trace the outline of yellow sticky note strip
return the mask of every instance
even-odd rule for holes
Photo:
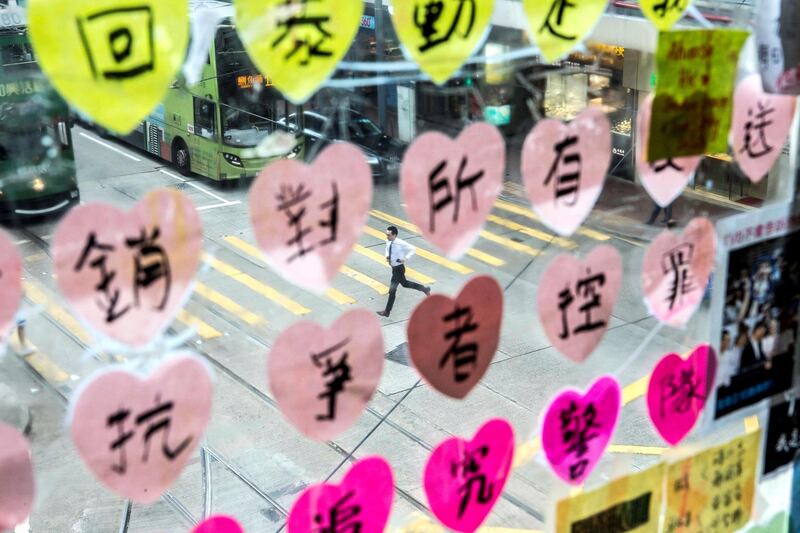
[[[235,0],[237,30],[248,53],[258,67],[288,99],[297,104],[307,101],[314,93],[331,75],[352,44],[360,25],[363,8],[363,0]]]
[[[590,492],[585,492],[558,502],[556,512],[556,533],[566,533],[615,530],[610,524],[626,524],[626,531],[630,533],[658,533],[660,512],[663,495],[663,482],[666,466],[662,463],[645,471],[623,477]]]
[[[647,154],[649,161],[655,161],[676,157],[727,152],[732,109],[732,98],[740,49],[749,35],[745,30],[720,29],[716,30],[679,30],[660,33],[656,58],[657,83],[652,110],[651,126]]]
[[[528,20],[530,35],[539,47],[542,55],[546,61],[551,62],[563,57],[581,43],[591,32],[606,8],[608,0],[524,0],[524,7]]]
[[[392,2],[392,18],[396,33],[405,47],[408,54],[435,83],[440,85],[447,81],[463,64],[481,43],[487,32],[494,9],[494,0],[430,0],[423,2],[412,0],[401,0]]]
[[[691,0],[640,0],[639,4],[643,13],[659,31],[669,30],[677,21],[681,19]]]
[[[97,123],[118,133],[128,133],[159,103],[174,80],[185,56],[189,29],[188,6],[186,0],[29,0],[28,17],[31,40],[41,68],[64,98]]]

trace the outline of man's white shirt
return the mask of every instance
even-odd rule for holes
[[[415,254],[415,247],[414,247],[405,241],[399,238],[395,238],[394,241],[387,241],[385,249],[385,257],[389,258],[391,266],[397,266],[401,264],[400,261],[406,261]]]

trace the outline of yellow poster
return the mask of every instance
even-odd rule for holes
[[[668,466],[666,489],[666,511],[663,532],[668,533],[731,533],[742,528],[750,519],[755,487],[756,467],[759,455],[760,431],[756,431]]]
[[[528,21],[529,32],[531,37],[539,47],[542,55],[546,61],[551,62],[561,58],[578,46],[591,32],[604,12],[608,4],[607,0],[524,0],[524,8]]]
[[[167,90],[176,77],[186,54],[189,26],[187,0],[28,0],[29,29],[33,47],[41,68],[64,98],[98,124],[118,133],[128,133],[163,99]]]
[[[353,43],[360,25],[363,8],[363,0],[234,0],[238,33],[249,55],[258,67],[288,99],[297,104],[306,102],[314,93],[332,74]]]
[[[392,4],[392,18],[395,30],[409,55],[436,84],[441,85],[454,74],[476,49],[486,35],[494,9],[494,0],[394,0]]]
[[[640,0],[639,4],[643,13],[659,31],[664,31],[670,29],[674,24],[682,18],[684,13],[690,4],[690,0]]]
[[[658,533],[661,504],[663,500],[663,486],[665,467],[663,463],[644,471],[618,479],[593,491],[562,500],[557,504],[556,519],[556,533],[595,533],[609,531],[624,531],[628,533]]]

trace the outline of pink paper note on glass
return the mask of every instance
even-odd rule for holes
[[[763,89],[760,75],[754,74],[747,77],[738,84],[734,93],[733,114],[731,130],[731,143],[733,147],[733,154],[739,166],[752,182],[756,183],[760,182],[780,156],[790,132],[795,112],[797,97],[784,95],[766,93]]]
[[[648,145],[654,96],[651,92],[645,99],[638,112],[637,122],[636,165],[641,178],[642,185],[653,200],[660,206],[665,207],[671,204],[682,192],[694,174],[703,156],[678,157],[652,162],[648,161],[646,151]]]
[[[712,391],[717,365],[716,357],[712,348],[708,345],[698,345],[685,361],[679,354],[671,353],[660,360],[651,374],[647,394],[647,405],[650,418],[654,426],[665,441],[674,446],[684,439],[695,425]]]
[[[367,457],[355,463],[339,484],[325,483],[314,485],[304,490],[291,509],[287,525],[288,533],[303,533],[333,531],[340,531],[345,517],[349,517],[348,523],[361,525],[358,529],[352,526],[352,531],[359,531],[363,533],[383,533],[390,514],[393,499],[394,483],[392,469],[388,462],[381,457]],[[333,517],[339,517],[338,526]]]
[[[99,373],[78,389],[70,411],[70,428],[73,441],[86,466],[99,481],[118,494],[137,503],[146,504],[153,503],[173,484],[199,444],[210,417],[213,393],[212,377],[203,361],[187,352],[169,357],[149,376],[143,379],[137,375],[124,370],[110,369]]]
[[[512,426],[505,419],[492,419],[484,424],[470,441],[455,437],[446,439],[434,449],[426,465],[424,475],[424,489],[432,512],[445,526],[455,531],[469,533],[476,531],[488,516],[502,492],[507,481],[514,457],[514,434]]]
[[[655,238],[645,251],[642,268],[642,282],[646,305],[654,316],[667,325],[678,327],[683,326],[695,312],[701,301],[714,265],[716,250],[716,234],[714,226],[707,218],[692,219],[681,234],[665,230]]]
[[[553,399],[544,416],[542,427],[542,445],[547,459],[556,474],[569,484],[579,485],[588,477],[605,451],[615,429],[621,405],[621,391],[617,380],[610,376],[603,376],[594,382],[585,394],[573,389],[568,389],[560,393]]]
[[[29,442],[18,430],[5,424],[0,423],[0,530],[10,530],[25,521],[30,514],[33,506],[35,490],[34,475]]]
[[[59,224],[53,239],[53,254],[57,282],[60,290],[75,311],[98,332],[119,342],[136,347],[144,346],[161,335],[187,298],[199,262],[202,240],[202,227],[195,206],[187,196],[175,190],[159,189],[148,193],[128,214],[109,204],[97,203],[84,204],[70,211]]]
[[[557,350],[575,362],[583,362],[594,350],[606,332],[620,288],[623,269],[622,259],[618,251],[612,245],[599,245],[583,261],[570,254],[560,254],[548,266],[540,280],[537,292],[538,313],[547,337]]]
[[[244,533],[244,531],[240,524],[232,517],[221,515],[218,515],[209,517],[192,530],[192,533]]]
[[[572,235],[589,215],[602,191],[611,158],[611,137],[610,124],[605,114],[597,108],[587,108],[568,124],[554,119],[540,120],[527,137],[523,146],[521,167],[523,180],[533,208],[547,226],[562,236]]]
[[[250,215],[257,242],[264,253],[267,264],[287,280],[305,289],[319,293],[324,292],[345,262],[363,230],[371,206],[373,189],[371,170],[362,151],[350,143],[331,144],[319,154],[310,166],[297,161],[282,159],[264,168],[252,186],[249,196]]]
[[[22,259],[19,252],[10,236],[4,231],[0,230],[0,344],[4,341],[9,332],[15,324],[15,317],[21,302],[23,294],[22,287]]]
[[[455,299],[437,293],[421,301],[411,315],[407,330],[410,358],[414,366],[426,382],[443,394],[458,399],[464,398],[480,380],[488,368],[498,347],[502,323],[503,309],[503,289],[492,276],[475,276],[465,285]],[[459,347],[453,343],[453,339],[456,334],[460,335]]]
[[[439,132],[428,132],[419,136],[406,152],[401,170],[401,189],[408,216],[419,228],[426,240],[432,243],[450,257],[456,259],[460,258],[475,241],[502,188],[505,166],[505,143],[502,135],[497,128],[487,123],[479,122],[466,127],[455,140]]]
[[[360,416],[374,393],[380,381],[384,360],[384,345],[380,324],[374,312],[363,309],[357,309],[343,314],[327,329],[311,321],[297,322],[279,335],[270,352],[268,362],[268,375],[269,387],[285,417],[303,434],[317,440],[330,440],[349,428]]]

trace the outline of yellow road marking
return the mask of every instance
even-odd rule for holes
[[[408,231],[416,234],[420,234],[419,230],[415,225],[393,216],[378,210],[371,210],[370,215],[374,217],[385,221],[400,228],[406,229]],[[471,248],[467,251],[467,255],[475,259],[486,263],[493,266],[501,266],[505,264],[504,260],[473,248]],[[482,238],[488,232],[482,231],[481,234]]]
[[[354,251],[372,260],[389,268],[386,258],[381,254],[379,254],[372,250],[357,244],[354,247]],[[406,267],[406,272],[409,277],[423,284],[428,285],[435,283],[435,280],[411,268]]]
[[[378,281],[345,265],[343,265],[340,270],[341,273],[375,290],[378,294],[385,295],[389,293],[389,287]]]
[[[646,446],[630,445],[608,445],[608,451],[612,453],[638,454],[643,455],[662,455],[667,449],[663,447]]]
[[[56,320],[84,345],[89,345],[91,340],[88,334],[81,324],[71,314],[62,307],[52,301],[50,297],[38,286],[30,282],[25,281],[24,286],[25,294],[27,298],[37,305],[44,306],[48,314]]]
[[[622,395],[622,405],[624,406],[637,399],[645,395],[648,387],[650,376],[647,375],[630,384],[623,388]]]
[[[37,351],[25,357],[26,362],[32,367],[48,382],[52,384],[59,384],[67,381],[71,377],[48,357],[40,352]]]
[[[263,262],[261,251],[256,247],[234,236],[226,236],[224,240],[245,253],[258,260]],[[353,298],[333,288],[329,288],[326,292],[326,296],[338,304],[345,305],[349,305],[357,302]]]
[[[35,253],[24,257],[24,261],[27,263],[28,262],[33,262],[43,260],[47,258],[47,255],[43,252],[38,252],[40,253]]]
[[[541,251],[525,244],[516,242],[512,240],[495,234],[485,230],[482,230],[479,234],[481,238],[485,239],[518,252],[535,257],[539,255]]]
[[[234,267],[205,253],[203,253],[203,260],[213,268],[242,284],[257,293],[296,315],[304,315],[310,313],[311,310],[279,292],[275,289],[257,280],[251,276],[238,270]]]
[[[177,320],[187,326],[195,329],[202,339],[207,340],[217,338],[222,336],[222,333],[217,330],[199,318],[191,314],[184,310],[180,310],[176,316]]]
[[[420,517],[415,519],[410,523],[399,530],[400,533],[446,533],[444,527],[437,523],[426,517]],[[480,527],[476,533],[544,533],[540,530],[522,529],[499,527]],[[420,515],[415,512],[411,517]]]
[[[234,315],[248,324],[255,325],[264,322],[263,317],[251,312],[233,300],[202,283],[197,282],[195,286],[195,293],[217,305],[226,311]]]
[[[465,275],[472,273],[473,270],[461,264],[439,255],[428,251],[417,246],[415,253],[421,257],[452,270]],[[364,232],[369,235],[375,237],[380,240],[385,240],[385,234],[382,232],[365,225]]]
[[[494,203],[496,208],[515,214],[520,215],[535,221],[540,221],[539,217],[531,210],[513,203],[507,202],[502,200],[498,200]],[[611,239],[609,235],[587,228],[580,227],[577,231],[577,233],[599,241],[607,241]]]
[[[577,248],[577,244],[570,240],[554,236],[548,233],[532,228],[520,224],[511,220],[491,214],[487,217],[487,221],[518,232],[523,234],[545,242],[554,244],[554,245],[569,249],[573,249]]]

